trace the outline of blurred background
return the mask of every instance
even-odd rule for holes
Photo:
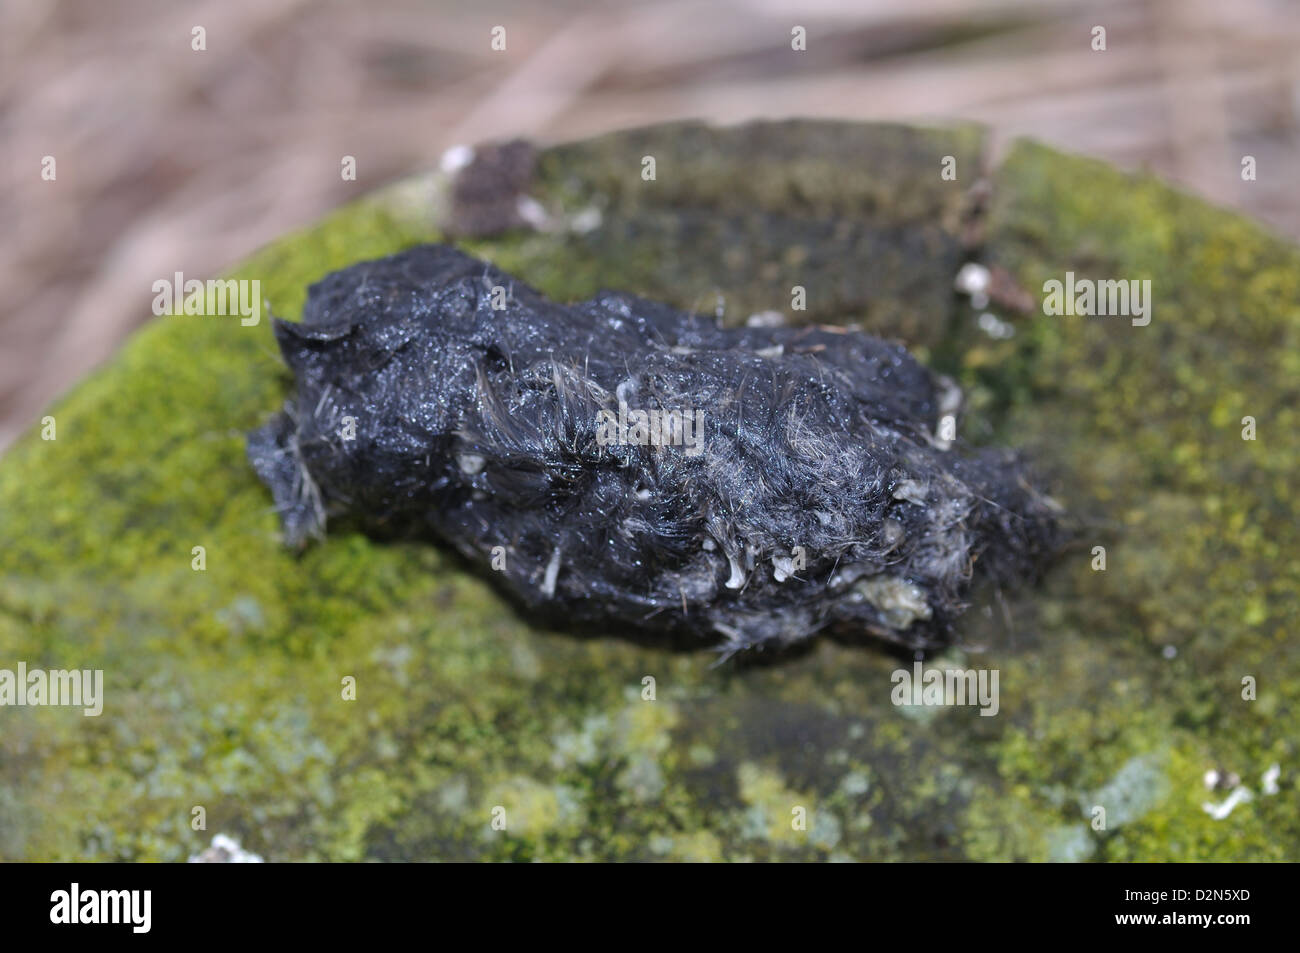
[[[560,0],[379,0],[363,3],[288,0],[0,0],[0,383],[0,449],[34,422],[48,402],[105,357],[151,313],[152,282],[180,270],[188,277],[211,277],[261,244],[366,191],[432,164],[451,145],[521,135],[549,142],[670,119],[698,118],[720,123],[799,116],[931,121],[974,120],[990,125],[997,144],[1023,134],[1132,168],[1146,167],[1218,203],[1236,207],[1300,239],[1300,5],[1294,0],[660,0],[595,4]],[[791,53],[791,28],[807,28],[807,51]],[[1242,156],[1257,158],[1258,181],[1241,181]],[[342,156],[357,157],[357,181],[341,180]],[[1092,51],[1092,29],[1105,26],[1107,51]],[[491,49],[491,30],[506,27],[506,51]],[[41,179],[44,156],[55,157],[56,179]],[[204,27],[206,50],[191,49],[195,26]]]

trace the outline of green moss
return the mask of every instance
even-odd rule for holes
[[[1149,328],[1113,319],[1022,317],[1012,340],[989,340],[951,293],[963,192],[978,165],[979,133],[807,123],[733,131],[686,127],[628,133],[544,152],[537,194],[558,221],[594,206],[603,214],[597,231],[512,234],[469,246],[561,299],[615,286],[709,310],[720,292],[730,321],[765,307],[789,311],[789,285],[807,286],[811,320],[858,320],[908,339],[961,379],[975,408],[963,426],[975,439],[1024,446],[1060,482],[1059,496],[1084,524],[1083,541],[1035,591],[980,598],[961,625],[966,648],[930,662],[998,669],[1001,710],[894,708],[891,656],[828,643],[773,669],[711,668],[709,658],[535,630],[436,550],[340,533],[298,555],[281,547],[270,500],[244,460],[243,435],[275,409],[289,386],[266,322],[246,329],[234,318],[170,316],[156,320],[56,406],[57,440],[30,433],[0,463],[0,665],[103,668],[107,698],[99,719],[49,707],[0,710],[0,859],[183,859],[223,831],[270,859],[1297,859],[1300,825],[1295,808],[1300,657],[1294,642],[1300,587],[1295,494],[1300,255],[1252,224],[1158,183],[1025,144],[998,170],[987,252],[1033,291],[1068,270],[1100,278],[1153,278],[1156,303]],[[296,318],[308,283],[345,264],[434,238],[435,176],[376,195],[256,254],[232,276],[258,280],[276,314]],[[1220,822],[1204,811],[1203,772],[1237,772],[1257,796]],[[1282,765],[1281,793],[1263,796],[1259,777],[1273,762]],[[639,178],[643,154],[660,157],[655,183]],[[958,182],[939,179],[941,156],[957,156]],[[1090,569],[1092,545],[1107,547],[1107,571]],[[1093,830],[1090,808],[1106,803],[1107,829]],[[1240,439],[1244,415],[1256,417],[1258,440]],[[206,808],[207,831],[191,830],[193,807]],[[1258,681],[1258,700],[1242,699],[1242,677]],[[192,569],[193,547],[205,547],[206,570]]]

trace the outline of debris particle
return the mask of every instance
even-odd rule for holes
[[[1015,278],[1006,268],[994,267],[989,272],[989,280],[986,293],[990,302],[1005,312],[1024,315],[1032,314],[1038,306],[1038,299],[1028,290],[1019,285]]]
[[[578,234],[585,234],[596,230],[602,226],[603,216],[600,208],[592,205],[573,214],[569,219],[568,226],[571,231]]]
[[[1244,787],[1237,787],[1224,801],[1217,805],[1212,802],[1203,802],[1202,809],[1215,820],[1222,820],[1228,817],[1239,804],[1246,803],[1252,800],[1253,796],[1250,790]]]
[[[447,174],[453,174],[468,166],[473,162],[475,154],[473,147],[466,145],[457,145],[451,147],[444,152],[440,161],[440,169]]]
[[[1004,340],[1009,339],[1015,335],[1015,327],[1003,321],[990,312],[983,312],[978,319],[978,327],[990,337],[996,340]]]
[[[545,209],[538,201],[527,195],[520,195],[516,202],[516,211],[520,219],[525,223],[536,230],[544,230],[549,227],[550,223],[549,217]]]
[[[786,322],[784,314],[778,311],[769,310],[751,314],[746,320],[746,326],[752,328],[773,328],[783,326]]]
[[[986,267],[977,263],[970,262],[962,266],[956,277],[954,285],[957,291],[970,297],[972,306],[978,310],[985,308],[989,300],[987,293],[990,281],[990,273]]]
[[[452,234],[464,236],[488,236],[514,228],[535,227],[535,219],[545,219],[545,211],[526,194],[533,180],[537,151],[527,140],[517,139],[505,143],[482,146],[478,148],[454,147],[442,156],[442,168],[454,176],[451,186],[451,218],[444,226]]]
[[[257,854],[244,850],[237,841],[224,834],[218,834],[213,837],[211,845],[200,854],[189,856],[188,863],[264,863],[263,858]]]
[[[561,563],[561,551],[558,547],[554,552],[546,568],[541,590],[543,595],[547,598],[552,598],[555,592],[556,584]]]

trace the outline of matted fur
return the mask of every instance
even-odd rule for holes
[[[276,322],[275,332],[297,387],[282,413],[249,437],[249,458],[273,493],[289,544],[323,533],[328,515],[344,513],[364,527],[433,536],[499,576],[518,603],[556,619],[691,636],[729,652],[787,647],[824,629],[872,634],[919,648],[945,640],[977,566],[1004,583],[1031,574],[1056,543],[1055,504],[1033,489],[1013,454],[997,450],[967,451],[936,436],[944,395],[935,377],[898,345],[834,328],[720,328],[713,320],[618,292],[568,306],[554,303],[509,276],[448,246],[428,245],[335,272],[310,288],[302,324]],[[696,448],[669,440],[658,445],[597,439],[621,406],[625,417],[634,410],[692,413],[703,423]],[[493,309],[493,288],[508,289],[505,309]]]

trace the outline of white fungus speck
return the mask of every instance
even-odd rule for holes
[[[985,311],[978,317],[978,327],[990,337],[997,340],[1009,339],[1015,335],[1015,329],[1013,325],[1000,319],[990,312]]]
[[[971,262],[965,264],[959,271],[955,280],[955,286],[957,290],[968,295],[978,291],[987,290],[990,282],[990,272],[986,267],[977,263]]]
[[[440,167],[444,173],[453,174],[468,166],[475,160],[475,150],[469,145],[456,145],[447,149],[441,156]]]

